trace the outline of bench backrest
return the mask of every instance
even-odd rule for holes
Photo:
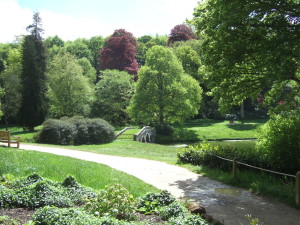
[[[0,131],[0,139],[5,140],[9,140],[10,138],[10,132],[8,131]]]

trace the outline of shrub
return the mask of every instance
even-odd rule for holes
[[[66,121],[72,124],[76,127],[76,133],[74,133],[74,138],[73,136],[74,144],[76,145],[85,144],[89,143],[89,134],[87,124],[87,119],[83,118],[85,117],[78,116],[74,116]]]
[[[15,225],[19,225],[19,223],[15,220],[7,216],[0,216],[0,224]]]
[[[55,120],[51,119],[46,121],[42,129],[38,134],[35,141],[42,143],[67,145],[72,144],[80,145],[81,144],[97,144],[108,143],[113,141],[115,137],[114,131],[114,127],[107,122],[101,119],[89,119],[77,116],[69,119],[64,118],[60,120]]]
[[[258,136],[258,139],[256,147],[258,153],[268,159],[272,166],[272,169],[283,172],[294,174],[298,171],[300,171],[300,120],[299,111],[289,111],[278,115],[273,115],[270,119],[262,128]]]
[[[1,185],[0,186],[0,209],[3,208],[11,208],[12,202],[12,198],[14,194],[13,190],[7,188]]]
[[[216,156],[229,159],[235,159],[238,161],[255,166],[261,167],[266,169],[270,168],[270,164],[266,158],[258,154],[255,150],[250,148],[248,149],[243,149],[235,148],[228,146],[214,146],[207,142],[202,142],[201,144],[180,149],[177,153],[179,163],[189,163],[195,165],[204,165],[225,170],[232,170],[232,165],[230,162],[220,159]],[[247,167],[239,167],[244,169]]]
[[[74,125],[62,120],[48,119],[50,120],[45,121],[41,130],[37,135],[36,137],[36,141],[40,143],[55,144],[64,145],[68,145],[72,143],[73,136],[76,131],[75,127]]]
[[[153,208],[152,206],[153,210],[156,208],[169,205],[175,201],[175,199],[168,191],[164,190],[162,192],[158,193],[149,193],[144,196],[140,198],[138,205],[138,209],[141,209],[142,212],[144,207],[145,210],[152,202]]]
[[[173,217],[169,219],[168,224],[171,225],[209,225],[210,223],[200,217],[196,215],[192,215],[184,214],[186,215],[181,215],[177,217]]]
[[[174,133],[174,129],[171,125],[163,123],[162,124],[160,123],[155,125],[155,129],[157,134],[162,135],[170,136]]]
[[[63,207],[84,204],[87,200],[92,198],[96,196],[95,192],[92,189],[84,187],[76,182],[74,178],[70,176],[65,179],[62,183],[58,182],[54,182],[50,180],[44,179],[37,174],[34,174],[27,177],[24,177],[18,180],[7,183],[8,188],[0,185],[0,208],[8,208],[19,207],[36,208],[48,205],[52,206]]]
[[[163,220],[167,221],[172,217],[177,217],[181,215],[183,215],[188,212],[186,208],[185,208],[177,201],[174,202],[170,204],[170,205],[159,208],[158,211],[159,215],[162,219]]]
[[[93,119],[89,120],[87,124],[88,124],[89,139],[90,143],[95,144],[108,143],[113,141],[115,137],[114,131],[114,127],[104,120],[100,119]]]
[[[198,140],[198,137],[195,130],[189,130],[185,128],[175,128],[177,129],[172,128],[172,132],[171,133],[170,131],[168,135],[166,134],[169,132],[164,131],[166,133],[164,135],[162,130],[161,132],[162,134],[157,135],[156,142],[159,143],[167,143],[182,142],[187,141],[189,142]]]
[[[110,217],[103,217],[99,218],[87,213],[83,209],[79,208],[63,208],[63,209],[55,207],[46,206],[46,207],[37,210],[33,215],[33,219],[36,225],[68,225],[72,224],[81,225],[127,225],[134,224],[127,222],[118,220],[118,219]]]
[[[35,208],[42,207],[47,205],[61,207],[65,207],[70,206],[72,205],[71,200],[67,197],[65,195],[64,191],[58,187],[56,187],[52,181],[38,181],[37,183],[27,186],[15,191],[14,200],[14,205],[17,207]]]
[[[96,215],[100,217],[105,216],[116,217],[114,218],[120,219],[129,220],[128,221],[136,219],[134,214],[136,205],[136,201],[134,197],[130,194],[128,190],[119,184],[115,184],[107,187],[107,190],[102,190],[96,198],[92,199],[86,204],[85,209]]]
[[[33,218],[34,221],[36,225],[54,225],[58,224],[63,225],[75,224],[80,225],[90,225],[103,224],[97,218],[93,216],[88,214],[81,209],[77,208],[65,209],[60,209],[55,207],[47,206],[46,207],[39,209],[34,213]]]

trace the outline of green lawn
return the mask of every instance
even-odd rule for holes
[[[65,179],[67,175],[73,175],[79,183],[97,190],[103,189],[107,185],[119,183],[126,187],[133,195],[137,197],[149,192],[157,192],[159,190],[150,185],[145,183],[137,178],[120,171],[116,170],[104,165],[77,159],[32,151],[27,151],[16,149],[0,147],[0,175],[7,174],[11,174],[17,177],[27,176],[33,173],[38,173],[43,177],[58,181]]]
[[[255,138],[256,134],[259,129],[267,120],[245,120],[243,124],[241,121],[236,121],[234,125],[229,125],[228,121],[213,120],[205,119],[198,119],[196,120],[190,120],[185,122],[183,126],[178,125],[174,125],[177,131],[176,136],[173,140],[173,142],[188,141],[224,139],[242,139]],[[21,137],[21,142],[32,142],[34,135],[43,127],[41,126],[37,127],[35,132],[24,131],[22,127],[13,126],[15,127],[9,127],[9,129],[13,135]],[[127,130],[124,134],[137,134],[141,129],[137,127],[133,127],[135,128]],[[117,128],[116,133],[122,130],[122,128]],[[6,130],[3,126],[0,130]]]
[[[197,120],[192,120],[185,122],[183,128],[194,132],[198,140],[224,139],[242,139],[255,138],[256,134],[259,129],[267,120],[245,120],[244,122],[240,121],[236,121],[233,125],[229,124],[228,120],[221,121],[219,120],[207,120],[199,119]],[[175,128],[181,128],[178,124]]]
[[[61,148],[65,148],[84,151],[92,152],[102,154],[119,156],[132,157],[141,158],[160,161],[166,162],[172,164],[176,164],[177,160],[177,148],[164,145],[154,144],[150,144],[138,142],[131,140],[117,140],[112,143],[97,145],[92,145],[70,146],[60,146]]]

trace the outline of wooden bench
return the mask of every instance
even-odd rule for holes
[[[7,143],[8,143],[8,147],[12,146],[11,145],[11,143],[15,143],[17,144],[17,148],[19,148],[20,144],[20,137],[18,136],[11,136],[9,131],[0,131],[0,142]]]

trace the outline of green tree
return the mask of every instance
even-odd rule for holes
[[[96,81],[96,71],[93,67],[89,60],[86,58],[82,58],[78,60],[79,65],[82,67],[83,71],[83,75],[88,78],[91,84],[94,84]]]
[[[34,127],[42,124],[45,118],[47,112],[46,91],[47,91],[46,84],[46,77],[45,73],[46,69],[46,57],[44,44],[42,40],[41,33],[43,31],[41,27],[41,19],[38,13],[34,13],[33,18],[33,24],[28,26],[27,30],[31,32],[31,34],[25,37],[22,46],[22,71],[21,76],[22,92],[22,102],[19,113],[19,124],[26,127],[30,130],[34,130]]]
[[[166,46],[167,40],[167,36],[156,35],[155,37],[149,35],[145,35],[141,37],[140,37],[137,39],[138,43],[137,49],[137,53],[136,57],[139,65],[140,67],[146,64],[145,63],[145,62],[147,51],[156,45],[162,46]]]
[[[198,34],[203,39],[202,52],[202,62],[206,65],[207,78],[214,95],[220,99],[220,103],[223,109],[228,109],[231,105],[239,104],[247,97],[252,97],[254,100],[259,94],[263,94],[267,97],[271,93],[276,91],[279,97],[276,102],[281,100],[290,102],[297,107],[299,99],[294,96],[299,96],[299,89],[300,77],[299,73],[300,51],[300,15],[299,1],[280,0],[266,1],[255,0],[251,1],[243,0],[234,0],[229,2],[225,0],[208,0],[200,3],[195,10],[192,22],[195,26]],[[293,96],[277,86],[281,85],[285,88],[293,86]]]
[[[93,66],[97,73],[97,76],[101,75],[100,74],[100,64],[99,60],[100,54],[100,49],[102,49],[104,45],[105,40],[104,39],[102,36],[93,36],[95,37],[91,37],[88,41],[88,47],[90,50],[93,58],[93,62],[91,62]]]
[[[49,86],[48,91],[48,95],[50,107],[49,109],[51,117],[59,118],[65,116],[70,117],[78,115],[88,116],[90,112],[90,108],[93,98],[93,90],[89,81],[88,78],[83,75],[83,71],[76,58],[72,55],[68,53],[60,54],[54,57],[52,61],[49,64],[47,72]]]
[[[185,74],[181,64],[176,57],[172,50],[161,46],[155,46],[148,51],[146,59],[146,64],[141,69],[139,73],[139,80],[137,84],[136,90],[128,110],[131,118],[141,123],[147,123],[164,124],[176,122],[176,121],[181,122],[186,118],[196,115],[200,106],[202,90],[197,81],[188,75]]]
[[[289,111],[285,111],[281,113],[276,115],[272,115],[270,119],[261,129],[258,135],[258,140],[256,144],[256,149],[263,159],[265,157],[270,164],[272,169],[278,171],[285,172],[293,174],[300,170],[300,140],[299,136],[300,130],[300,123],[299,110]]]
[[[102,118],[114,124],[119,125],[123,125],[128,120],[128,116],[126,110],[129,104],[129,102],[134,92],[134,83],[131,75],[124,71],[112,70],[105,70],[102,74],[99,81],[96,86],[96,97],[92,112],[93,116]]]
[[[19,111],[21,104],[21,80],[20,80],[22,68],[22,63],[21,50],[17,49],[11,49],[9,52],[7,62],[7,67],[4,72],[1,73],[1,78],[3,86],[5,92],[2,98],[2,103],[1,108],[3,112],[5,124],[8,125],[9,121],[9,117],[10,118],[16,119],[17,114]]]
[[[64,47],[66,52],[70,53],[74,55],[79,59],[82,58],[87,58],[93,65],[93,56],[91,51],[88,46],[88,40],[80,38],[77,39],[73,41],[66,42]]]
[[[60,52],[63,51],[65,43],[61,38],[56,35],[57,36],[51,37],[47,37],[49,38],[45,39],[45,44],[47,48],[48,52],[48,57],[50,61],[55,55],[56,55]]]
[[[197,52],[189,46],[179,46],[173,49],[175,54],[182,64],[184,71],[200,82],[202,79],[200,78],[202,78],[200,73],[199,70],[201,66],[201,62],[199,56]]]

